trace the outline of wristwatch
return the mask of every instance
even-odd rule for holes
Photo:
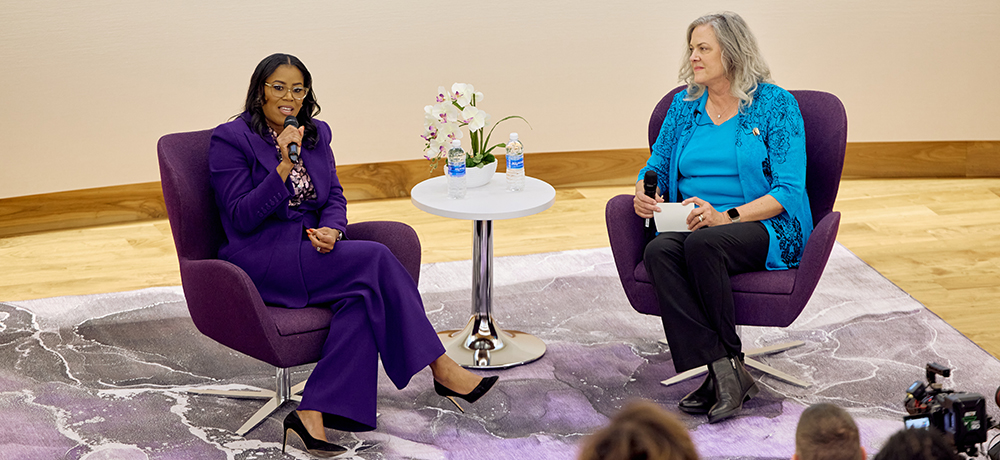
[[[737,209],[735,208],[730,208],[730,209],[726,211],[726,212],[731,220],[732,223],[739,223],[740,221],[740,215]]]

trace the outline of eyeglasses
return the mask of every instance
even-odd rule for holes
[[[289,90],[291,91],[292,95],[295,100],[302,101],[307,96],[309,89],[302,86],[297,86],[289,88],[281,84],[275,84],[273,85],[265,82],[264,85],[270,88],[272,96],[279,99],[284,97]]]

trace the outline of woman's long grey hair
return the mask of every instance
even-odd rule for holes
[[[731,86],[730,93],[741,100],[741,106],[747,106],[753,103],[753,95],[759,83],[772,82],[769,67],[761,55],[756,39],[747,24],[738,14],[731,12],[723,12],[703,16],[692,22],[687,29],[686,53],[679,74],[680,80],[688,85],[686,101],[700,98],[704,92],[705,87],[694,82],[694,72],[690,58],[692,51],[689,46],[694,28],[703,25],[709,25],[713,29],[721,47],[723,68]]]

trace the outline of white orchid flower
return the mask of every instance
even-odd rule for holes
[[[449,102],[450,98],[449,94],[443,86],[439,86],[437,94],[435,99],[437,103],[442,103]]]
[[[456,83],[452,85],[450,96],[452,100],[459,104],[462,108],[469,106],[475,91],[473,86],[469,84],[460,83]]]
[[[424,157],[429,160],[432,160],[440,157],[447,153],[446,148],[442,145],[430,145],[424,152]]]
[[[440,143],[436,141],[432,141],[428,146],[426,150],[425,149],[425,154],[431,157],[431,158],[435,157],[441,153],[443,147]]]
[[[438,128],[436,124],[430,123],[425,123],[425,131],[421,136],[425,141],[429,142],[437,137],[438,133]]]
[[[462,112],[462,121],[468,124],[469,131],[476,131],[483,128],[485,126],[488,116],[485,111],[480,110],[473,106],[467,106]]]
[[[439,118],[434,111],[434,106],[429,105],[424,108],[425,113],[424,116],[424,123],[425,127],[438,123]]]
[[[447,143],[450,144],[451,140],[457,139],[461,139],[463,134],[457,122],[455,123],[441,124],[437,125],[438,130],[436,134],[436,140],[443,144]]]
[[[442,103],[431,106],[431,114],[436,123],[441,124],[459,123],[461,115],[460,111],[450,103]]]

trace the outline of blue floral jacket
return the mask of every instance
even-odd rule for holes
[[[773,84],[761,83],[754,94],[753,103],[739,112],[736,146],[739,176],[746,203],[770,194],[784,207],[784,212],[762,222],[771,236],[766,265],[768,270],[778,270],[798,267],[804,246],[813,228],[813,221],[805,187],[806,167],[805,136],[802,117],[797,102],[790,93]],[[638,180],[642,180],[646,171],[656,171],[660,191],[666,190],[664,200],[671,202],[681,201],[677,188],[678,170],[676,159],[693,135],[697,110],[703,105],[707,92],[698,100],[685,102],[686,91],[680,91],[672,101],[646,166],[639,173]]]

